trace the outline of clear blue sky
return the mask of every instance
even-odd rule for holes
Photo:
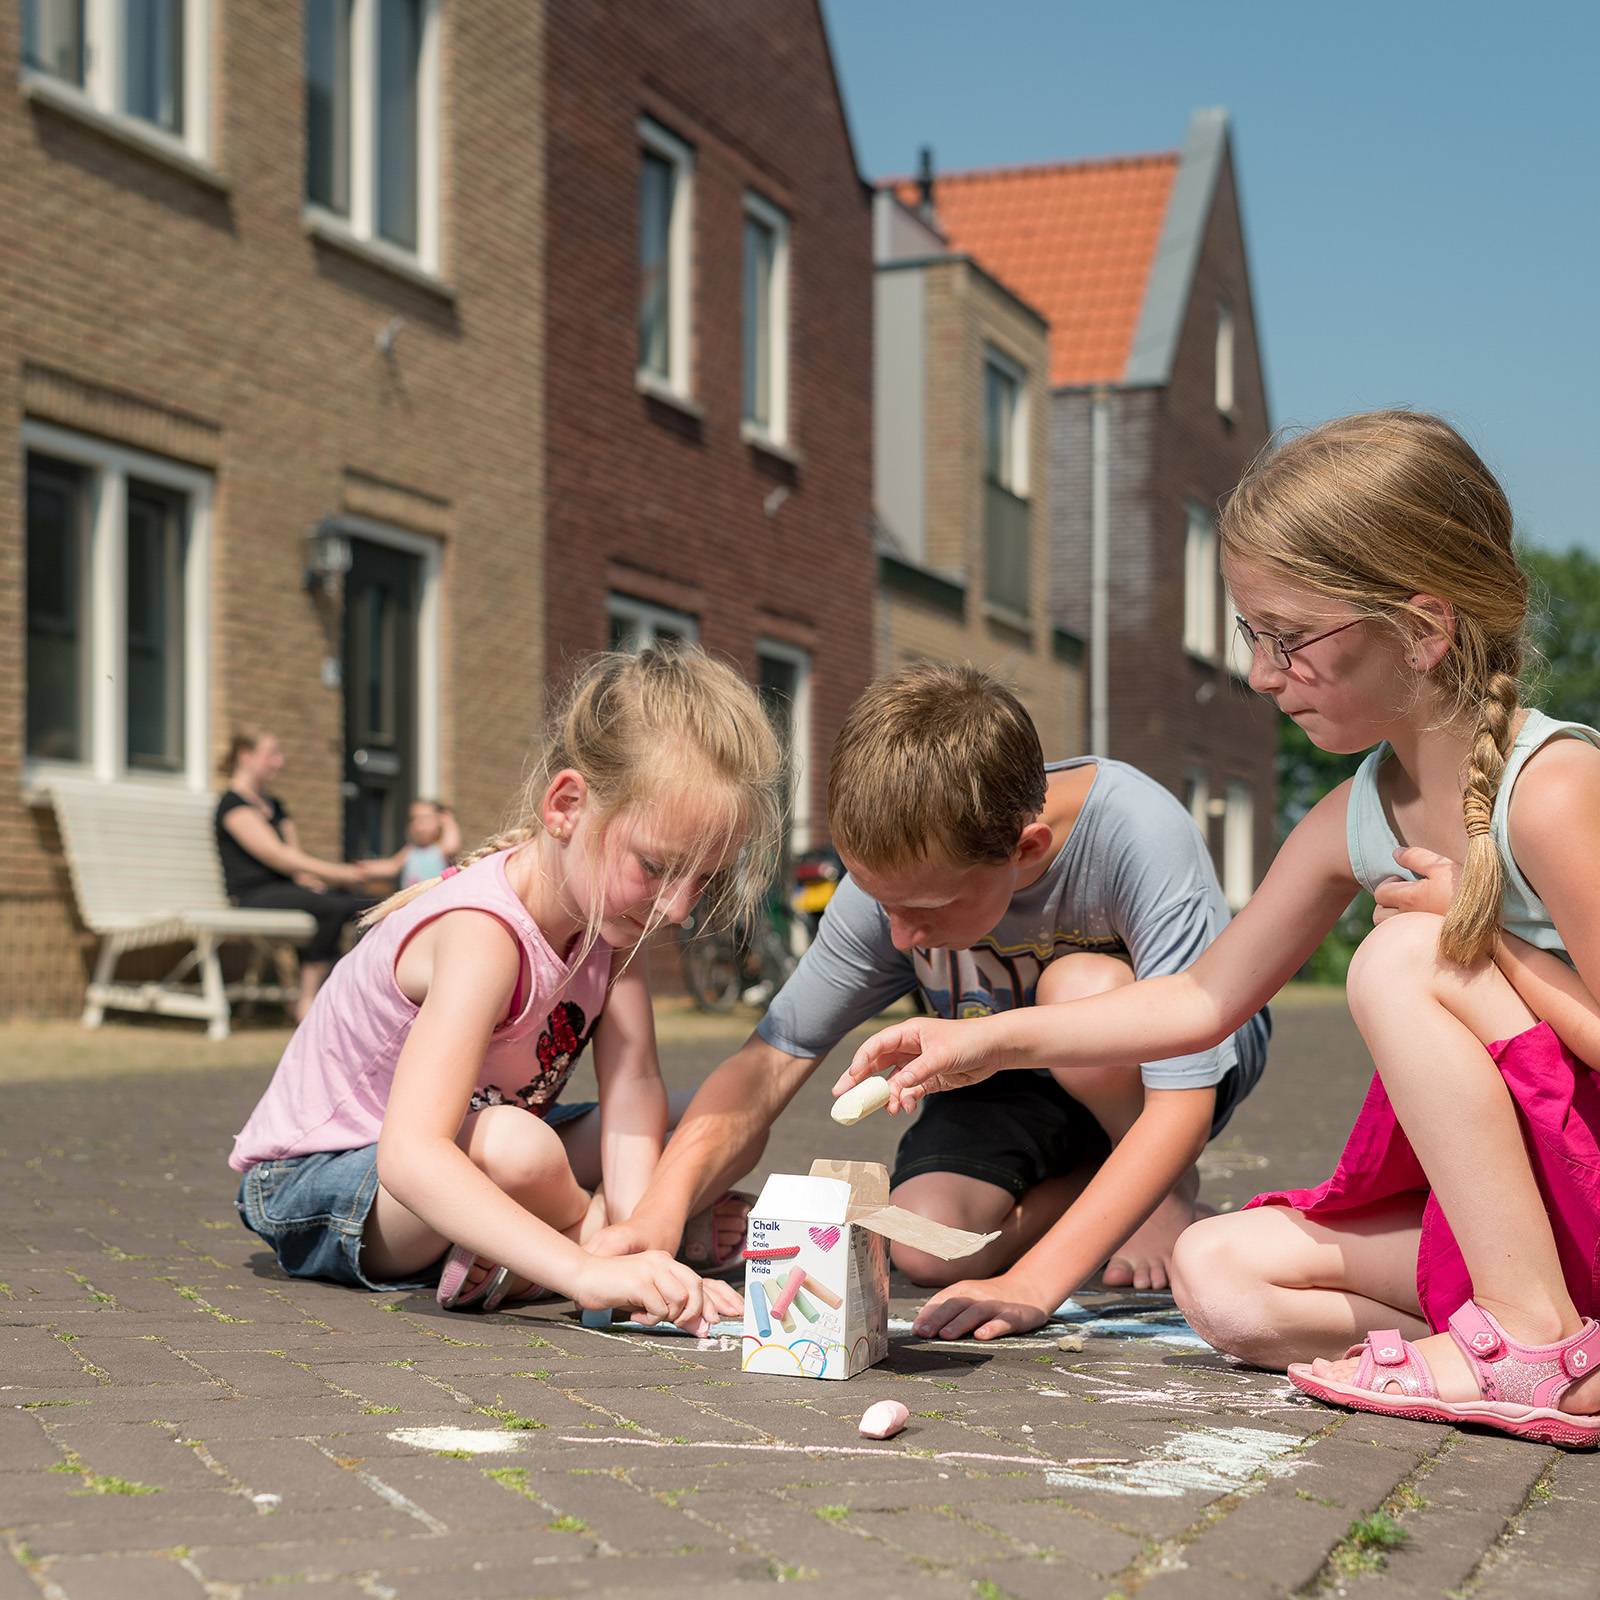
[[[1600,123],[1594,74],[1600,59],[1600,4],[1499,0],[1342,0],[1338,5],[1232,0],[823,0],[861,166],[868,178],[910,171],[924,142],[949,169],[1178,147],[1191,108],[1219,104],[1229,108],[1274,423],[1305,422],[1379,405],[1410,404],[1447,413],[1500,473],[1528,538],[1560,548],[1578,542],[1600,555],[1600,370]]]

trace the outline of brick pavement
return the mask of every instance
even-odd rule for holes
[[[846,1385],[742,1376],[732,1342],[581,1329],[561,1304],[479,1319],[441,1313],[427,1296],[371,1295],[287,1280],[234,1218],[224,1152],[262,1084],[281,1035],[237,1035],[226,1065],[197,1067],[191,1042],[170,1034],[173,1066],[160,1069],[161,1032],[107,1029],[98,1071],[75,1034],[7,1030],[0,1046],[0,1529],[13,1558],[0,1566],[0,1599],[261,1598],[303,1581],[320,1600],[366,1597],[553,1597],[641,1591],[719,1600],[791,1580],[897,1596],[1132,1597],[1173,1600],[1320,1592],[1395,1596],[1584,1597],[1600,1591],[1600,1546],[1583,1530],[1600,1488],[1600,1461],[1499,1438],[1335,1412],[1302,1401],[1281,1378],[1168,1342],[1090,1338],[1081,1356],[1040,1337],[942,1347],[896,1338],[888,1362]],[[1324,1173],[1364,1083],[1348,1018],[1328,1006],[1284,1007],[1269,1079],[1207,1158],[1208,1190],[1222,1204]],[[767,1161],[788,1168],[813,1152],[882,1157],[895,1129],[881,1117],[844,1132],[825,1123],[825,1085],[810,1085],[780,1127]],[[727,1029],[683,1025],[662,1049],[669,1080],[694,1078],[727,1046]],[[1410,1534],[1379,1569],[1346,1538],[1352,1519],[1384,1506]],[[870,1400],[901,1397],[915,1414],[906,1433],[880,1447],[858,1438],[854,1423]],[[1159,1298],[1102,1294],[1084,1302],[1148,1316]]]

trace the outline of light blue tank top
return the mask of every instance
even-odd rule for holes
[[[1506,870],[1506,885],[1502,899],[1502,926],[1533,945],[1568,958],[1548,911],[1518,868],[1510,846],[1508,830],[1509,807],[1514,786],[1529,757],[1550,740],[1563,735],[1581,737],[1600,747],[1600,732],[1582,723],[1558,721],[1530,708],[1515,739],[1494,804],[1491,819],[1491,835]],[[1347,801],[1347,842],[1352,870],[1358,882],[1370,893],[1386,877],[1418,878],[1395,863],[1392,852],[1400,847],[1382,807],[1377,787],[1378,766],[1392,751],[1386,741],[1369,754],[1354,777]]]
[[[434,845],[425,847],[413,845],[409,849],[401,869],[399,885],[402,889],[440,876],[448,863],[441,847]]]

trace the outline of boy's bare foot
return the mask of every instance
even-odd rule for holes
[[[1214,1208],[1198,1204],[1199,1174],[1192,1166],[1161,1204],[1110,1259],[1100,1275],[1106,1287],[1127,1287],[1137,1289],[1167,1289],[1170,1283],[1172,1253],[1179,1235],[1202,1216],[1214,1215]]]

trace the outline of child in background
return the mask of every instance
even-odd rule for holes
[[[1600,732],[1518,706],[1528,588],[1514,558],[1511,509],[1491,472],[1447,423],[1411,412],[1382,412],[1329,423],[1289,442],[1249,473],[1222,520],[1223,562],[1254,655],[1250,680],[1328,751],[1374,750],[1356,776],[1321,801],[1288,838],[1254,898],[1189,970],[1059,1008],[1015,1011],[973,1023],[910,1022],[879,1035],[860,1050],[837,1090],[890,1066],[891,1105],[905,1110],[927,1092],[972,1083],[1003,1067],[1095,1068],[1128,1053],[1167,1055],[1222,1038],[1299,969],[1360,886],[1376,892],[1378,922],[1349,968],[1348,1003],[1378,1068],[1334,1178],[1316,1189],[1259,1196],[1245,1212],[1198,1221],[1177,1243],[1173,1292],[1193,1324],[1215,1346],[1260,1366],[1285,1368],[1299,1388],[1337,1405],[1452,1424],[1472,1422],[1557,1445],[1600,1445],[1600,1284],[1600,1088],[1600,801]]]
[[[452,811],[437,800],[420,798],[410,803],[406,833],[407,844],[388,858],[380,858],[368,863],[375,877],[397,879],[400,890],[440,877],[462,847],[460,827]]]
[[[700,1328],[738,1309],[738,1296],[658,1251],[620,1259],[594,1256],[582,1246],[605,1223],[626,1218],[650,1179],[667,1133],[668,1105],[657,1062],[644,942],[661,921],[681,922],[705,892],[732,915],[761,903],[763,864],[776,857],[780,751],[755,694],[736,673],[698,651],[602,656],[583,673],[555,721],[513,827],[434,881],[402,891],[370,913],[368,932],[322,991],[234,1148],[241,1215],[290,1273],[379,1289],[415,1288],[438,1277],[441,1305],[486,1310],[543,1284],[589,1308],[618,1307]],[[557,1098],[588,1038],[594,1037],[599,1108],[560,1105]]]

